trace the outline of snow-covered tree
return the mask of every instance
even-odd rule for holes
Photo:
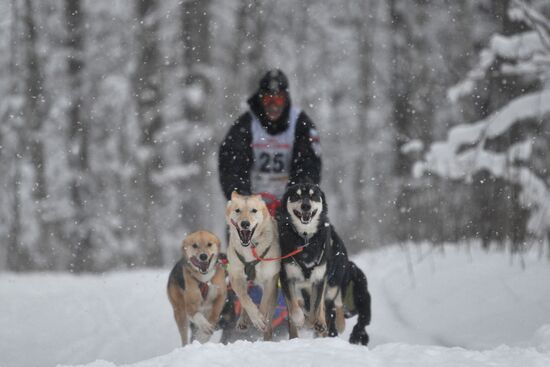
[[[518,33],[493,35],[487,47],[481,51],[479,63],[467,74],[466,78],[448,91],[448,98],[455,103],[461,98],[479,96],[487,86],[487,78],[498,77],[500,92],[510,87],[515,94],[510,100],[501,103],[485,117],[472,123],[462,123],[450,129],[446,140],[431,144],[423,160],[414,166],[414,172],[417,176],[427,173],[450,179],[471,182],[479,180],[479,172],[486,172],[492,177],[503,180],[518,189],[517,203],[529,213],[525,230],[540,239],[550,234],[550,192],[547,159],[549,143],[548,128],[550,121],[550,20],[534,6],[515,0],[507,12],[511,21],[527,23],[526,29]],[[522,226],[521,222],[511,221],[512,226]]]

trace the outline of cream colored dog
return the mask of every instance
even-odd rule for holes
[[[230,264],[228,270],[231,285],[241,303],[243,310],[237,324],[237,329],[246,330],[250,321],[257,329],[264,332],[264,340],[271,340],[272,336],[271,322],[276,305],[277,285],[280,268],[280,261],[261,261],[256,257],[265,258],[280,258],[280,250],[276,222],[269,213],[265,203],[259,195],[243,196],[233,191],[231,198],[226,207],[226,219],[230,229],[230,236],[227,256]],[[249,296],[247,290],[249,280],[262,287],[262,297],[259,309]],[[253,247],[257,257],[253,255]]]

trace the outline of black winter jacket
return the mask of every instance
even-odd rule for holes
[[[225,196],[229,200],[232,192],[236,191],[241,194],[246,195],[251,194],[250,170],[253,164],[252,136],[251,129],[252,116],[250,111],[242,115],[235,121],[221,144],[219,154],[219,171],[221,187]],[[310,134],[316,127],[303,110],[297,120],[289,181],[289,185],[302,182],[308,182],[319,184],[321,173],[321,158],[315,152],[313,146],[314,142]],[[258,92],[247,101],[251,110],[259,119],[264,128],[272,135],[280,133],[288,128],[289,123],[290,99],[280,119],[274,123],[269,121],[264,114]]]

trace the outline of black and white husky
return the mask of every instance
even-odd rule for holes
[[[290,187],[282,198],[281,207],[278,217],[281,255],[295,254],[282,260],[281,275],[282,288],[288,305],[290,326],[289,333],[291,338],[297,337],[297,328],[302,327],[307,317],[308,323],[313,326],[319,335],[335,336],[343,332],[345,325],[344,300],[348,291],[352,292],[353,299],[352,307],[359,317],[350,337],[350,342],[367,345],[369,338],[364,328],[370,323],[370,294],[368,293],[366,277],[360,269],[348,259],[344,244],[330,223],[327,214],[327,206],[324,194],[316,184],[299,184]]]

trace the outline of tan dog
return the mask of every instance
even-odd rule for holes
[[[265,203],[259,195],[243,196],[233,191],[231,198],[226,207],[226,219],[230,229],[230,236],[227,256],[230,264],[228,271],[231,285],[241,303],[243,310],[237,324],[237,329],[246,330],[250,321],[258,329],[264,332],[264,340],[271,340],[272,336],[271,322],[276,305],[277,285],[280,268],[280,261],[260,261],[253,255],[252,248],[255,248],[257,256],[264,258],[280,258],[280,250],[276,222],[270,215]],[[259,310],[248,294],[247,289],[249,280],[262,287],[262,298]]]
[[[191,234],[184,239],[182,245],[182,259],[176,263],[170,274],[167,287],[168,297],[172,306],[183,346],[188,343],[188,333],[189,321],[196,326],[196,334],[193,330],[192,338],[202,343],[207,342],[216,326],[225,301],[227,290],[225,278],[225,271],[218,262],[218,257],[220,253],[220,240],[212,233],[205,231],[199,231]]]

